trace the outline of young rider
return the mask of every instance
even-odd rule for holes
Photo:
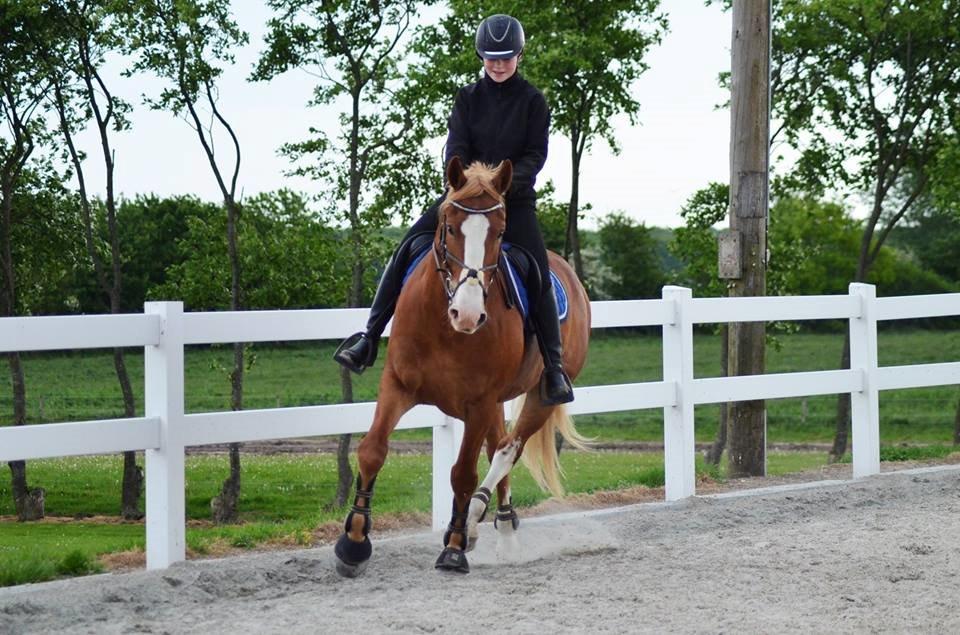
[[[562,348],[556,302],[549,274],[545,246],[535,214],[536,194],[534,188],[536,177],[546,161],[549,129],[549,111],[543,95],[516,71],[526,42],[520,21],[508,15],[493,15],[483,20],[477,30],[475,42],[477,56],[483,60],[484,77],[458,90],[449,120],[445,162],[458,155],[465,166],[474,161],[495,165],[505,158],[513,162],[513,182],[506,195],[507,223],[504,240],[524,248],[532,254],[540,269],[542,278],[539,297],[530,302],[532,320],[546,369],[541,378],[541,399],[546,405],[573,401],[572,386],[562,367]],[[376,292],[365,332],[358,333],[345,340],[333,357],[352,372],[361,373],[375,361],[380,337],[394,310],[414,241],[422,235],[434,236],[441,198],[413,225],[387,265]]]

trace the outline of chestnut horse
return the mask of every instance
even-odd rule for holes
[[[564,406],[542,406],[538,390],[543,361],[533,336],[525,336],[522,315],[508,303],[501,264],[501,244],[508,218],[503,196],[511,184],[512,165],[508,159],[495,168],[475,163],[465,170],[456,156],[447,165],[448,192],[439,210],[439,220],[431,251],[410,275],[398,299],[372,427],[358,446],[359,472],[355,502],[336,547],[337,571],[350,578],[364,570],[372,550],[368,535],[373,484],[386,459],[389,437],[402,415],[417,404],[433,404],[449,416],[465,421],[464,435],[459,455],[450,475],[455,505],[436,568],[469,572],[465,551],[473,548],[494,487],[498,495],[497,527],[499,548],[515,548],[517,517],[511,505],[508,474],[521,454],[540,487],[562,496],[554,434],[559,431],[573,446],[582,447],[583,440],[575,431]],[[549,264],[567,289],[569,311],[562,328],[565,371],[573,380],[585,364],[590,328],[590,308],[586,293],[570,266],[556,254],[549,253]],[[525,395],[521,412],[509,435],[505,428],[503,402]],[[477,462],[484,442],[491,467],[478,490]]]

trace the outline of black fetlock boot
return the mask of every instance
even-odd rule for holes
[[[458,512],[454,501],[451,521],[443,538],[444,548],[434,565],[436,569],[465,573],[469,573],[470,569],[465,553],[467,542],[466,524],[467,520],[467,512]],[[461,541],[461,547],[459,548],[449,546],[451,538],[455,534],[459,534]]]
[[[551,287],[541,293],[532,316],[536,335],[544,363],[544,369],[540,383],[540,398],[543,405],[555,405],[567,403],[574,400],[572,384],[563,368],[561,334],[557,306],[553,288]]]
[[[336,567],[338,573],[345,577],[356,577],[364,571],[372,552],[372,545],[368,537],[371,527],[371,502],[376,476],[366,489],[361,489],[361,476],[358,472],[356,483],[356,492],[353,506],[345,521],[345,530],[335,545]],[[364,524],[362,529],[363,541],[357,542],[351,539],[348,534],[353,529],[353,521],[355,514],[361,514],[364,518]],[[365,501],[365,505],[360,505],[361,498]]]
[[[379,340],[388,322],[393,315],[401,289],[404,276],[412,255],[433,240],[433,234],[416,234],[403,241],[388,261],[378,285],[372,304],[365,331],[353,334],[343,341],[334,354],[334,360],[354,373],[360,374],[375,362],[378,351]]]

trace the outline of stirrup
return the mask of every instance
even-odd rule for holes
[[[539,389],[540,400],[543,405],[558,405],[568,403],[574,401],[573,387],[565,371],[561,367],[549,368],[545,368],[542,374]],[[559,373],[563,384],[562,392],[558,391],[551,395],[547,389],[547,377],[548,373]]]
[[[351,335],[342,342],[333,355],[333,359],[341,365],[351,371],[357,374],[362,374],[372,363],[369,352],[366,359],[362,360],[357,360],[347,351],[366,339],[368,346],[374,346],[373,338],[368,337],[366,333],[361,331]]]

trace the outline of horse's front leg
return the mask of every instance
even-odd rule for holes
[[[519,525],[519,519],[512,506],[509,479],[509,474],[516,460],[519,450],[519,442],[500,447],[502,439],[506,436],[502,405],[498,409],[498,418],[488,432],[487,439],[487,451],[490,467],[481,485],[472,496],[468,517],[468,550],[473,548],[478,538],[479,526],[488,510],[493,488],[497,488],[498,505],[494,523],[498,534],[497,554],[506,559],[510,559],[516,556],[519,550],[519,545],[516,538],[516,530]]]
[[[396,378],[389,370],[385,370],[380,385],[374,419],[369,431],[358,446],[358,456],[359,472],[356,483],[356,492],[353,505],[345,520],[345,529],[335,546],[337,572],[346,577],[355,577],[364,571],[372,553],[372,547],[369,537],[371,526],[371,504],[375,480],[384,463],[388,449],[388,439],[399,420],[414,404],[413,398],[402,388]]]
[[[484,438],[499,405],[495,403],[468,407],[466,413],[464,435],[457,461],[451,470],[451,481],[454,497],[451,521],[443,538],[444,548],[435,564],[436,568],[468,573],[469,567],[465,553],[468,547],[467,528],[468,508],[470,504],[470,497],[478,482],[477,462]]]
[[[496,487],[500,509],[510,505],[509,475],[497,478],[503,471],[501,466],[494,467],[498,448],[502,439],[506,434],[502,404],[497,409],[495,419],[488,429],[486,437],[486,444],[487,456],[491,467],[481,486],[474,493],[470,502],[467,525],[468,543],[468,552],[474,548],[478,539],[479,529],[479,524],[485,517],[491,500],[493,487]]]

